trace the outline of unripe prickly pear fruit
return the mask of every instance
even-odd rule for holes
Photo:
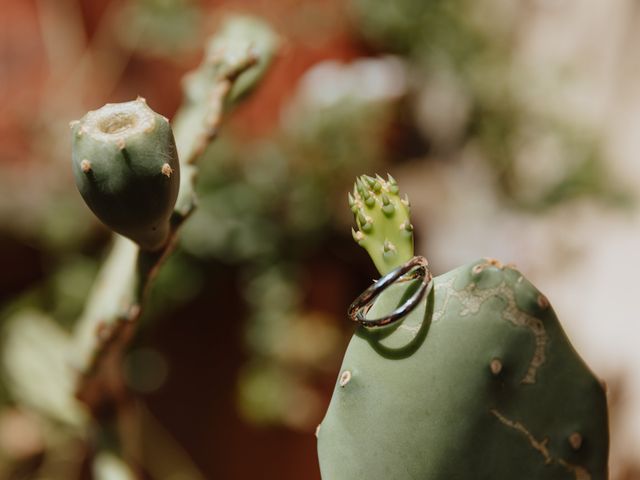
[[[153,111],[141,97],[134,101],[106,105],[99,109],[88,113],[80,120],[71,123],[72,135],[72,164],[77,187],[88,206],[100,220],[113,230],[133,240],[146,250],[157,250],[166,244],[170,231],[169,221],[176,201],[179,187],[179,162],[172,131],[167,119]]]

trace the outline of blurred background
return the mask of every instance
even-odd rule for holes
[[[281,37],[281,50],[257,91],[229,115],[219,139],[205,152],[198,184],[199,208],[182,229],[179,247],[160,271],[123,368],[127,385],[146,413],[142,439],[157,446],[155,458],[185,466],[183,478],[201,478],[319,479],[314,432],[326,409],[346,344],[354,328],[344,315],[349,302],[378,275],[366,254],[352,241],[346,195],[356,174],[391,173],[411,199],[418,253],[427,255],[436,274],[486,255],[514,263],[549,298],[577,350],[608,387],[611,421],[611,479],[640,480],[640,359],[638,315],[640,144],[640,60],[635,49],[640,41],[640,7],[635,0],[483,0],[396,0],[388,3],[371,0],[0,0],[0,319],[2,326],[0,393],[0,478],[93,478],[87,463],[96,445],[72,428],[47,418],[47,405],[13,384],[16,361],[32,383],[57,385],[57,371],[38,378],[39,353],[60,341],[81,313],[89,289],[111,242],[111,235],[91,214],[76,191],[71,173],[68,122],[103,104],[145,97],[152,108],[170,118],[182,101],[181,77],[200,61],[205,40],[230,13],[250,14],[266,21]],[[46,345],[39,345],[25,330],[45,317],[57,325]],[[16,324],[23,330],[23,342],[8,341]],[[117,480],[118,467],[104,467]],[[148,470],[163,472],[159,461]]]

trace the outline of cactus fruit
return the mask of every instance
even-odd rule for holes
[[[72,133],[72,159],[74,175],[77,187],[88,206],[100,220],[113,230],[135,241],[143,250],[157,250],[164,246],[169,236],[170,230],[169,220],[177,197],[179,185],[179,163],[172,130],[167,119],[153,111],[141,97],[134,101],[106,105],[99,109],[88,113],[80,120],[71,123]]]
[[[321,477],[328,480],[385,479],[451,480],[456,479],[502,479],[603,480],[607,479],[608,445],[607,405],[604,388],[573,349],[546,298],[514,268],[486,258],[466,265],[433,279],[433,286],[415,309],[398,322],[377,329],[359,325],[347,350],[328,411],[317,432]],[[379,295],[366,318],[382,317],[404,302],[418,281],[396,282]]]

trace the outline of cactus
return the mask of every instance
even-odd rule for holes
[[[196,71],[209,73],[199,84],[199,97],[185,91],[185,100],[174,121],[175,140],[167,119],[153,112],[142,99],[120,104],[109,104],[72,123],[73,167],[77,185],[86,202],[96,215],[115,232],[113,246],[88,294],[83,312],[70,332],[60,327],[54,315],[17,306],[18,311],[3,325],[3,354],[0,358],[12,400],[38,413],[47,432],[45,462],[34,475],[39,478],[71,478],[81,470],[88,475],[91,462],[94,478],[188,478],[196,480],[204,477],[183,450],[128,390],[123,375],[124,355],[138,328],[149,287],[162,263],[172,252],[177,242],[180,227],[196,209],[195,184],[199,159],[215,138],[224,116],[237,102],[231,96],[237,81],[243,80],[247,93],[260,81],[278,45],[269,27],[256,20],[231,16],[216,37],[217,55],[207,57]],[[73,448],[90,451],[89,455],[70,455],[64,440],[73,440]],[[237,21],[243,25],[244,44],[236,36],[228,37]],[[64,471],[59,458],[72,458],[83,465],[73,464]]]
[[[99,408],[100,398],[108,395],[104,375],[110,358],[117,358],[121,355],[142,312],[145,294],[162,261],[171,254],[178,230],[196,208],[194,188],[197,176],[199,158],[216,137],[224,115],[234,104],[230,98],[237,81],[244,80],[247,91],[259,82],[278,46],[277,37],[266,24],[243,16],[230,16],[209,43],[216,45],[216,55],[207,54],[200,65],[185,78],[200,78],[198,89],[193,90],[188,80],[183,84],[184,100],[172,123],[175,134],[175,148],[170,148],[169,141],[170,131],[165,119],[154,113],[156,124],[164,124],[158,130],[167,132],[165,137],[159,138],[160,146],[147,142],[150,154],[140,154],[140,159],[154,157],[155,152],[169,153],[177,160],[176,149],[181,163],[174,166],[167,156],[163,157],[173,172],[161,165],[165,171],[159,181],[170,181],[176,185],[177,199],[172,192],[167,220],[168,238],[144,245],[140,243],[140,249],[126,239],[117,236],[112,249],[87,300],[86,308],[74,327],[74,362],[80,374],[76,394],[92,410]],[[74,150],[74,167],[77,175],[82,173],[82,160]],[[236,33],[235,24],[243,25],[244,42],[240,42]],[[135,109],[145,108],[143,102],[139,100],[125,105]],[[151,225],[151,218],[141,219],[141,225]],[[140,230],[145,235],[149,230],[133,226],[130,230]],[[117,215],[130,215],[126,208]],[[80,130],[81,124],[74,124],[72,128]],[[145,239],[129,236],[138,242]],[[133,148],[136,139],[134,134],[131,142]],[[155,246],[159,246],[158,250],[148,251]],[[80,172],[76,165],[80,158]],[[143,209],[139,205],[131,209]],[[164,202],[164,197],[157,200]]]
[[[384,274],[402,264],[413,255],[413,227],[410,222],[408,197],[401,199],[398,194],[398,187],[394,178],[389,175],[387,182],[380,176],[372,177],[364,175],[356,180],[352,194],[348,194],[349,205],[356,219],[358,230],[352,229],[353,238],[359,245],[366,249],[380,273]]]
[[[398,322],[377,329],[360,325],[349,344],[328,411],[317,432],[321,477],[332,480],[371,479],[517,479],[602,480],[607,478],[608,444],[607,404],[604,388],[573,349],[547,299],[516,268],[483,258],[433,279],[433,286],[415,309]],[[402,304],[418,280],[395,283],[382,292],[366,316],[371,319],[383,316]],[[382,243],[384,226],[368,233]],[[412,250],[406,249],[396,262],[409,260]],[[356,210],[356,221],[362,229],[360,210]],[[379,249],[371,256],[379,263]]]
[[[113,230],[133,240],[146,250],[156,250],[164,246],[170,234],[169,220],[178,195],[179,179],[179,164],[173,134],[167,119],[151,110],[140,96],[136,101],[106,105],[99,109],[88,113],[80,120],[71,123],[73,147],[72,154],[73,171],[77,187],[88,206],[100,220]]]

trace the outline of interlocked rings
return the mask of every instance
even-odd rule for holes
[[[419,304],[432,280],[432,276],[426,257],[416,256],[410,260],[382,277],[365,290],[349,307],[348,315],[351,320],[357,322],[366,327],[380,327],[396,322],[408,314]],[[410,298],[395,310],[386,316],[375,319],[367,319],[366,314],[370,308],[375,298],[396,281],[406,281],[421,277],[422,283]]]

